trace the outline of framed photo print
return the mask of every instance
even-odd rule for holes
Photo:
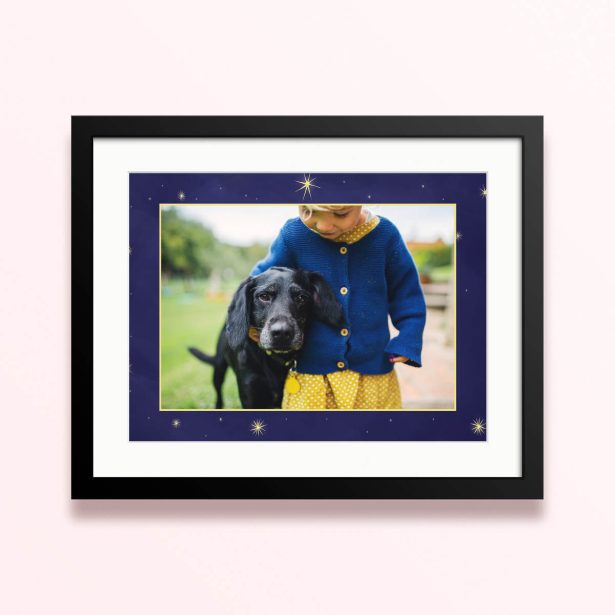
[[[72,142],[72,486],[74,498],[541,498],[543,477],[542,342],[542,255],[543,125],[541,117],[73,117]]]

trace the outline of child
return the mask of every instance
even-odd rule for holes
[[[388,219],[376,216],[365,207],[353,205],[304,205],[299,207],[299,217],[287,221],[272,244],[267,256],[254,267],[250,275],[255,276],[275,265],[320,272],[334,290],[343,308],[345,322],[338,331],[318,320],[312,323],[294,369],[289,372],[285,386],[282,409],[398,409],[402,407],[399,385],[392,363],[401,362],[417,367],[421,366],[422,335],[426,316],[425,302],[414,262],[397,228]],[[388,314],[399,331],[398,336],[390,340]]]

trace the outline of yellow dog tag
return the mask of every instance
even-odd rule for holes
[[[301,386],[297,378],[293,374],[289,374],[286,380],[285,385],[285,389],[287,393],[292,394],[297,394],[300,390]]]

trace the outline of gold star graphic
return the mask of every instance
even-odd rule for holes
[[[485,422],[482,418],[478,418],[473,421],[471,425],[473,433],[477,435],[481,435],[485,432],[486,426]]]
[[[299,191],[303,190],[303,196],[302,201],[308,193],[311,199],[311,188],[321,188],[313,182],[316,178],[311,178],[311,174],[305,175],[304,173],[304,177],[303,181],[296,180],[296,183],[299,183],[301,187],[295,191]]]
[[[481,189],[481,195],[484,199],[487,195],[487,190],[485,186],[484,185]]]
[[[266,430],[266,425],[261,419],[257,419],[252,422],[250,430],[253,434],[254,435],[259,436],[263,434]]]

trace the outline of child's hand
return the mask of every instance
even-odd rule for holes
[[[400,362],[404,363],[408,361],[408,357],[406,357],[399,355],[391,355],[393,354],[389,355],[389,362],[394,363]]]

